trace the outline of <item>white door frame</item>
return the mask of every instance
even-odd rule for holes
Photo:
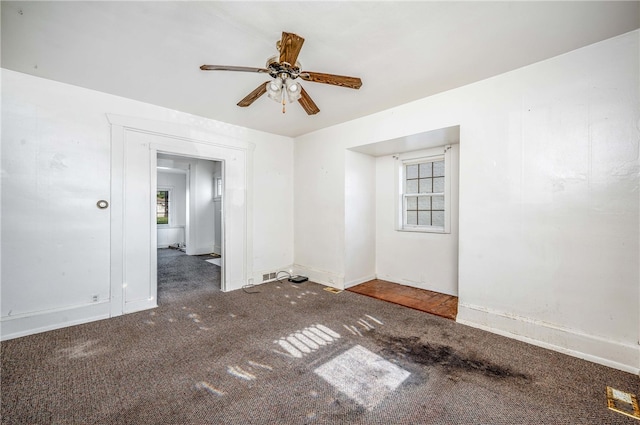
[[[111,316],[157,307],[157,272],[155,254],[157,237],[153,209],[149,207],[151,203],[151,189],[157,187],[157,151],[189,157],[223,161],[224,185],[223,223],[224,277],[221,282],[222,290],[229,291],[242,288],[252,274],[253,238],[252,196],[253,144],[193,126],[106,114],[111,126],[112,155],[111,266]]]

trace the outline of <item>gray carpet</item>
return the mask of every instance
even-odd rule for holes
[[[467,327],[442,318],[350,292],[330,293],[317,284],[308,282],[299,285],[272,283],[259,286],[255,295],[240,291],[224,293],[214,289],[169,292],[157,309],[2,342],[1,409],[4,424],[452,424],[638,424],[634,420],[606,409],[605,386],[639,394],[639,377]]]
[[[205,294],[209,292],[215,292],[220,290],[220,267],[206,261],[215,257],[208,255],[189,256],[177,249],[157,249],[158,303],[162,304],[185,295]]]

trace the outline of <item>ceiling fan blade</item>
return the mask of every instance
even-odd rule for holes
[[[280,44],[280,58],[279,62],[281,63],[285,62],[293,66],[295,66],[297,59],[301,49],[304,42],[304,38],[292,33],[282,32],[282,38]]]
[[[213,70],[230,71],[253,72],[264,73],[268,73],[269,69],[261,68],[238,66],[213,65],[203,65],[199,67],[202,70]]]
[[[237,105],[241,107],[246,107],[250,106],[250,105],[267,91],[266,86],[267,82],[263,83],[241,100]]]
[[[303,108],[307,113],[308,115],[312,115],[317,114],[320,110],[308,94],[305,89],[301,87],[301,97],[297,100]]]
[[[299,77],[306,81],[333,85],[355,89],[359,89],[361,87],[362,83],[361,79],[356,77],[343,76],[337,75],[305,71],[300,73]]]

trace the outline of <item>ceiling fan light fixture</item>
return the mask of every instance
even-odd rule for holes
[[[266,83],[268,97],[277,102],[281,102],[282,98],[282,86],[283,88],[282,80],[278,79],[275,79]]]
[[[298,82],[289,78],[285,80],[286,90],[289,102],[292,103],[300,99],[301,95],[301,87]]]

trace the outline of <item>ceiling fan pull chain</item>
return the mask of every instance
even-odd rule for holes
[[[284,115],[285,111],[285,99],[284,92],[283,90],[282,99],[282,112]]]

